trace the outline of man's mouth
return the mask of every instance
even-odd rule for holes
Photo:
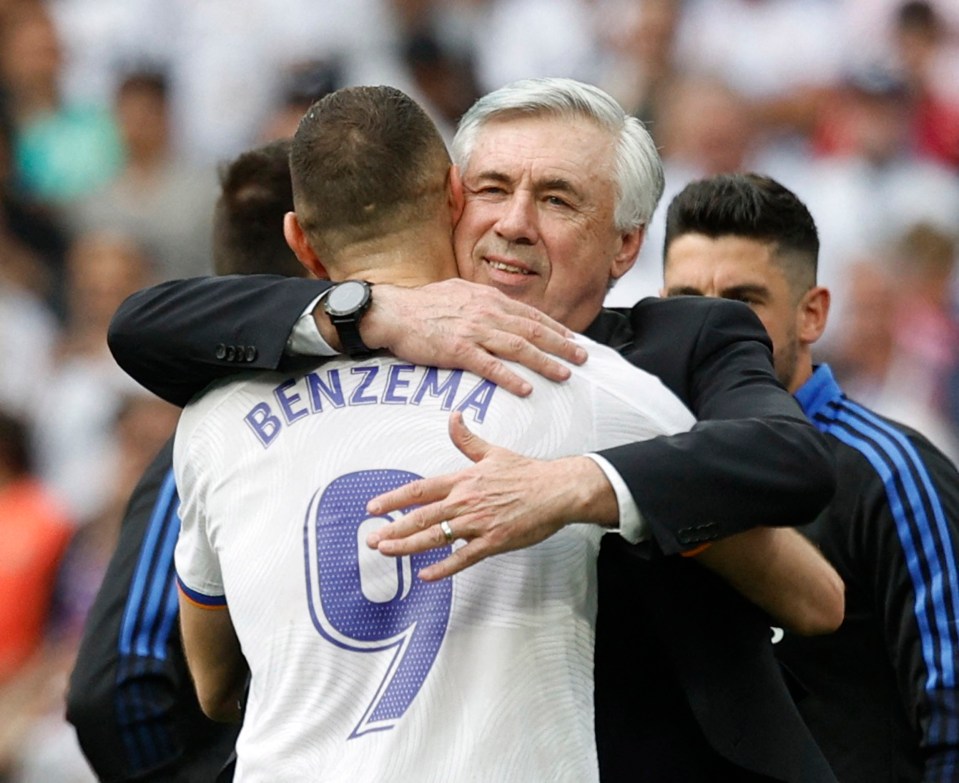
[[[514,274],[529,275],[533,274],[528,270],[523,268],[506,262],[487,258],[486,260],[490,267],[497,270]]]

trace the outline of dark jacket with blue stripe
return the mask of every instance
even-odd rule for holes
[[[84,754],[101,781],[213,781],[233,749],[239,726],[214,723],[202,715],[182,652],[178,622],[178,602],[174,579],[173,551],[179,531],[178,500],[172,475],[172,439],[159,453],[134,490],[122,523],[118,544],[88,618],[68,693],[67,718],[75,727]]]
[[[787,634],[777,648],[780,658],[808,690],[798,705],[842,783],[945,782],[959,780],[959,535],[959,474],[949,460],[918,432],[878,415],[845,397],[827,366],[821,366],[796,395],[808,416],[830,439],[838,464],[838,491],[832,503],[813,523],[803,528],[836,567],[846,583],[846,619],[837,634],[807,639]]]

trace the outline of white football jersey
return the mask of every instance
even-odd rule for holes
[[[236,781],[436,781],[593,781],[598,779],[593,716],[593,654],[596,607],[596,561],[601,530],[593,525],[571,525],[535,547],[495,556],[448,579],[429,584],[416,578],[418,570],[451,554],[448,547],[396,560],[366,547],[366,534],[396,517],[370,517],[364,509],[369,498],[413,480],[466,468],[470,462],[449,441],[449,411],[460,410],[469,429],[491,442],[537,459],[568,456],[689,429],[694,417],[658,379],[628,364],[614,351],[582,338],[591,358],[566,383],[552,383],[516,366],[535,386],[531,396],[523,400],[469,373],[410,365],[390,356],[330,361],[302,375],[260,374],[222,382],[185,408],[177,431],[174,463],[181,502],[182,529],[176,552],[177,573],[187,595],[203,604],[227,603],[252,676],[244,724],[238,741]]]

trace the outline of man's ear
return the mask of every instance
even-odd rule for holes
[[[311,273],[318,278],[325,279],[329,277],[324,266],[310,244],[308,239],[297,218],[296,213],[291,211],[284,214],[283,231],[287,243],[301,264]]]
[[[462,178],[458,166],[451,165],[448,177],[447,191],[447,197],[451,213],[452,224],[455,226],[459,221],[462,216],[465,205],[465,199]]]
[[[797,336],[801,343],[809,345],[816,342],[822,335],[826,327],[831,297],[828,289],[821,286],[816,286],[805,293],[800,301],[798,309]]]
[[[620,247],[613,260],[610,271],[610,276],[613,280],[617,280],[627,273],[635,263],[645,235],[645,225],[620,235]]]

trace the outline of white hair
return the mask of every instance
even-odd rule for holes
[[[605,129],[617,140],[614,165],[616,194],[614,220],[617,231],[630,231],[648,224],[664,191],[664,177],[661,158],[651,137],[640,120],[626,113],[616,100],[599,88],[567,78],[541,78],[516,81],[480,98],[461,118],[451,146],[451,155],[455,164],[465,171],[480,131],[487,122],[514,117],[548,115],[566,119],[585,118]]]

